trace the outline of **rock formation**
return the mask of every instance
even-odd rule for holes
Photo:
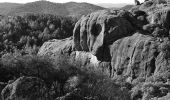
[[[132,25],[134,25],[132,20],[133,18],[129,12],[124,11],[119,14],[115,15],[110,12],[110,10],[106,11],[100,11],[92,13],[84,17],[84,16],[79,20],[75,26],[73,35],[73,39],[74,43],[73,48],[78,51],[89,51],[96,55],[99,60],[108,61],[109,61],[109,54],[108,45],[109,45],[118,39],[132,34],[134,29]]]
[[[169,38],[170,24],[170,7],[163,0],[159,1],[149,0],[140,5],[136,6],[129,11],[120,10],[115,12],[112,10],[104,10],[95,12],[83,17],[77,22],[73,31],[73,38],[62,40],[56,40],[52,42],[46,42],[41,48],[38,55],[49,55],[53,58],[58,58],[59,54],[60,55],[66,54],[69,63],[83,68],[84,67],[96,69],[100,69],[110,77],[114,79],[121,79],[125,81],[134,85],[136,80],[146,81],[151,79],[155,81],[157,78],[151,78],[159,76],[163,82],[170,78],[170,42]],[[142,95],[139,97],[142,98]]]
[[[55,40],[49,41],[45,43],[44,44],[40,49],[38,55],[42,56],[44,55],[49,56],[54,59],[55,63],[56,63],[61,66],[64,66],[69,65],[67,64],[74,66],[81,66],[85,68],[85,67],[92,68],[99,69],[107,73],[108,76],[111,76],[111,63],[109,62],[103,62],[98,60],[97,57],[92,54],[93,53],[82,51],[71,51],[72,44],[71,46],[72,39],[68,38],[70,39],[60,40]],[[57,46],[61,44],[62,44],[62,46]],[[65,64],[66,64],[66,65],[62,65]]]
[[[57,40],[53,39],[55,40],[51,40],[49,41],[44,43],[42,47],[40,49],[38,53],[38,55],[42,55],[43,56],[47,55],[53,57],[51,56],[56,56],[58,54],[65,54],[70,55],[72,50],[72,46],[73,42],[72,41],[72,37],[71,37],[69,38],[68,38],[60,40]]]
[[[89,64],[93,64],[93,66],[102,66],[104,62],[110,62],[110,66],[106,67],[108,74],[112,77],[119,75],[126,75],[135,78],[141,76],[149,76],[160,71],[157,68],[165,64],[164,59],[164,54],[161,50],[161,45],[169,45],[165,43],[169,41],[166,37],[170,34],[168,33],[170,28],[169,10],[167,6],[166,9],[161,9],[156,6],[158,10],[151,10],[153,5],[148,5],[149,2],[156,3],[152,1],[147,1],[140,5],[138,10],[132,10],[132,12],[126,11],[118,11],[114,14],[112,10],[104,10],[95,12],[83,17],[77,22],[73,31],[73,40],[71,39],[60,40],[56,40],[52,42],[47,42],[40,48],[39,55],[52,54],[53,57],[56,53],[61,54],[70,54],[75,64],[78,61],[81,66],[85,66]],[[142,9],[143,6],[146,9]],[[161,56],[163,58],[157,58]],[[161,60],[162,62],[158,62]],[[58,45],[63,44],[60,46]]]
[[[162,66],[165,64],[164,68],[168,68],[169,64],[165,58],[163,50],[162,50],[163,48],[159,46],[164,45],[168,46],[170,45],[165,42],[169,42],[166,40],[160,41],[152,36],[140,34],[141,33],[137,33],[133,35],[119,40],[113,43],[110,50],[111,50],[111,55],[112,59],[111,61],[113,73],[116,75],[128,75],[132,77],[132,78],[143,77],[147,77],[149,76],[158,74],[160,72],[161,68],[160,66]]]
[[[5,100],[47,100],[46,95],[47,97],[47,92],[46,88],[47,90],[45,83],[40,79],[32,77],[21,77],[12,83],[7,85],[2,91],[1,96],[2,94],[2,99]]]

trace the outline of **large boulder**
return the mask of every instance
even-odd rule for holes
[[[148,20],[150,24],[158,24],[165,28],[169,31],[170,29],[170,23],[169,25],[170,21],[170,7],[168,4],[167,6],[167,1],[165,0],[148,0],[150,1],[145,1],[142,5],[133,7],[131,10],[131,11],[136,10],[140,10],[146,12],[149,16],[148,15]]]
[[[137,8],[144,11],[148,12],[152,12],[157,10],[160,9],[164,8],[163,9],[166,7],[167,7],[167,0],[149,0],[147,1],[146,1],[139,6]],[[135,7],[134,6],[134,8],[135,8]],[[133,9],[133,8],[132,7],[132,9]]]
[[[77,51],[89,51],[96,56],[97,56],[98,59],[102,61],[108,61],[110,60],[109,55],[109,50],[108,46],[118,39],[133,34],[134,28],[136,25],[133,23],[137,21],[135,19],[130,12],[126,11],[120,11],[120,13],[114,13],[110,10],[103,10],[105,11],[100,11],[92,13],[86,16],[83,16],[76,24],[73,33],[73,40],[74,42],[73,49]]]
[[[73,44],[72,38],[67,38],[69,39],[59,40],[53,40],[45,42],[41,48],[40,49],[38,53],[39,56],[47,56],[51,57],[54,61],[55,65],[59,65],[55,67],[59,67],[63,68],[71,66],[82,67],[88,69],[100,69],[102,72],[107,73],[108,76],[110,76],[111,66],[110,62],[103,62],[98,60],[97,57],[90,52],[80,51],[72,51],[72,42]]]
[[[147,14],[144,12],[148,11],[146,9],[140,10],[145,3],[140,6],[138,10],[133,11],[132,13],[127,11],[120,11],[104,10],[95,12],[83,17],[77,22],[73,31],[73,38],[70,38],[62,40],[48,41],[40,48],[39,55],[49,55],[53,57],[58,59],[62,55],[67,55],[63,61],[66,61],[74,65],[98,68],[102,69],[112,77],[120,75],[130,76],[133,79],[142,76],[147,77],[152,75],[156,75],[158,73],[163,73],[164,68],[168,68],[169,64],[167,60],[168,56],[169,45],[169,41],[167,35],[169,28],[169,12],[168,7],[162,10],[156,6],[156,7],[160,9],[155,10],[151,10],[147,13],[149,14],[148,19],[148,23],[146,20]],[[160,35],[160,37],[153,37],[153,34],[161,34],[162,30],[165,37],[161,37],[164,35]],[[151,28],[151,31],[144,31],[143,26],[146,26],[146,30],[148,30],[147,27]],[[151,1],[146,1],[147,3]]]
[[[38,55],[43,56],[49,56],[56,61],[58,61],[60,58],[60,62],[57,63],[61,63],[63,61],[68,63],[68,64],[81,66],[85,66],[89,65],[96,66],[100,63],[99,62],[96,56],[95,56],[91,53],[90,52],[78,51],[72,51],[73,39],[71,38],[73,37],[61,40],[57,40],[57,39],[45,42],[41,48],[40,49],[38,53]]]
[[[3,89],[1,93],[2,97],[3,100],[47,100],[47,88],[43,80],[39,79],[40,78],[30,77],[21,77],[19,78],[15,81],[13,83],[9,84]]]
[[[170,29],[170,8],[167,7],[167,8],[156,10],[158,11],[153,12],[153,14],[150,14],[148,17],[149,20],[151,24],[158,24],[165,28],[169,31]]]
[[[169,41],[166,37],[165,39],[153,38],[152,36],[140,34],[141,33],[135,33],[134,35],[120,39],[113,43],[111,47],[110,48],[112,60],[111,59],[112,71],[112,77],[121,76],[125,76],[132,77],[132,79],[134,79],[140,77],[148,77],[152,75],[159,75],[164,73],[165,72],[169,73],[168,72],[170,71],[166,69],[169,69],[170,63],[168,62],[169,60]]]
[[[45,56],[46,55],[52,57],[53,56],[57,56],[59,54],[70,55],[72,51],[72,45],[73,41],[72,43],[72,37],[68,38],[60,40],[55,39],[48,41],[43,44],[39,50],[38,55]]]
[[[57,65],[64,66],[69,65],[67,64],[74,66],[72,65],[77,66],[86,66],[90,65],[93,66],[97,66],[99,62],[97,59],[98,58],[89,52],[79,51],[72,51],[73,39],[71,38],[66,38],[68,39],[58,40],[53,40],[45,42],[41,48],[40,49],[38,53],[38,55],[43,56],[48,56],[52,58],[55,62]]]

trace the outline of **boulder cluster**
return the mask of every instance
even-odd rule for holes
[[[137,8],[135,5],[130,11],[122,10],[116,11],[109,9],[95,12],[83,17],[77,22],[73,31],[73,38],[68,40],[62,43],[67,43],[72,42],[72,43],[68,49],[69,53],[78,52],[88,52],[97,57],[98,62],[111,62],[111,67],[107,70],[109,70],[109,74],[113,78],[119,75],[125,75],[134,79],[140,76],[148,76],[159,73],[162,68],[161,67],[165,68],[169,66],[168,59],[164,55],[170,51],[164,52],[164,49],[169,49],[162,46],[168,47],[169,38],[170,22],[169,11],[170,13],[169,7],[170,8],[167,4],[161,3],[155,3],[157,1],[148,0],[150,1],[146,1]],[[55,42],[51,43],[50,41],[45,43],[42,47],[39,52],[40,55],[44,55],[51,52],[53,54],[57,53],[56,51],[61,49],[64,45],[55,47],[49,44],[62,44],[56,41],[64,41],[62,40],[56,40]],[[152,2],[152,5],[148,6],[148,3]],[[67,52],[66,51],[64,47],[63,52]],[[154,6],[155,10],[151,10]],[[65,46],[67,49],[68,45],[66,44]],[[47,48],[55,48],[51,50]],[[142,9],[143,6],[146,9]],[[86,59],[84,56],[82,59]],[[158,6],[162,6],[161,8]]]
[[[170,42],[169,38],[170,24],[170,6],[163,0],[146,0],[145,2],[137,5],[133,7],[129,11],[123,10],[111,10],[111,9],[99,11],[84,16],[77,22],[73,31],[73,38],[66,42],[71,42],[69,51],[70,55],[75,54],[69,59],[74,59],[75,63],[79,62],[80,65],[86,66],[91,63],[96,68],[101,68],[111,79],[125,78],[124,82],[125,81],[132,83],[132,84],[142,77],[145,81],[151,77],[160,75],[163,79],[165,83],[168,79],[168,76],[164,77],[164,75],[170,72],[169,68],[170,64],[169,62],[170,58],[170,46],[169,42]],[[49,53],[44,52],[44,50],[51,47],[47,41],[42,47],[39,52],[40,55],[45,55]],[[52,52],[63,48],[63,44],[61,47],[53,48],[53,50],[48,49],[47,51],[54,54],[58,52]],[[91,57],[86,55],[90,54],[89,53],[93,55],[97,59],[90,61]],[[63,49],[63,52],[67,52],[67,49]],[[55,44],[58,42],[54,42],[51,44]],[[95,64],[92,63],[94,60]],[[66,48],[68,47],[66,44]]]

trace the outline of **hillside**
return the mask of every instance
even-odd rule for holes
[[[22,5],[12,10],[7,14],[10,15],[16,15],[26,13],[40,13],[49,14],[65,16],[81,16],[81,15],[90,13],[94,11],[104,9],[104,8],[90,4],[86,3],[77,3],[73,2],[63,3],[55,3],[47,1],[35,1],[37,2],[33,2]]]
[[[11,11],[11,10],[16,8],[17,7],[22,5],[23,4],[13,3],[0,3],[0,15],[5,15]]]
[[[120,8],[125,6],[129,4],[123,3],[116,4],[108,3],[98,3],[100,4],[96,4],[96,5],[106,8]]]
[[[65,6],[65,7],[69,13],[69,15],[73,16],[77,15],[75,16],[85,15],[91,12],[93,12],[97,10],[101,10],[105,8],[91,4],[83,2],[83,3],[69,2],[62,5]]]

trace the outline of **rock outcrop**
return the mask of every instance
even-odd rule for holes
[[[132,80],[140,76],[145,77],[158,74],[163,72],[164,68],[168,69],[169,64],[168,60],[169,56],[169,39],[168,39],[170,27],[170,17],[169,8],[166,4],[166,2],[161,1],[161,2],[150,0],[140,5],[136,6],[135,11],[133,7],[131,11],[122,11],[104,10],[95,12],[83,17],[77,22],[73,31],[73,39],[57,40],[50,42],[46,42],[41,48],[39,52],[40,55],[50,55],[57,58],[57,54],[69,54],[68,57],[70,62],[75,64],[79,64],[79,66],[92,66],[95,68],[101,68],[101,66],[105,66],[103,70],[105,70],[111,77],[115,77],[121,75],[131,77]],[[166,7],[163,9],[160,7]]]
[[[142,77],[146,77],[162,73],[161,69],[165,71],[164,68],[168,69],[169,67],[168,58],[164,55],[168,55],[169,51],[168,51],[169,43],[168,39],[165,39],[161,41],[158,39],[148,35],[144,35],[139,33],[134,34],[134,35],[120,39],[113,43],[114,44],[110,47],[112,60],[111,61],[112,66],[113,74],[118,75],[122,75],[126,76],[127,75],[132,77],[133,78]],[[162,50],[165,49],[167,50]],[[168,52],[164,52],[165,51],[166,51]]]
[[[71,65],[80,66],[86,66],[90,65],[92,66],[96,66],[100,63],[99,62],[96,56],[95,56],[91,53],[90,52],[78,51],[72,51],[73,39],[71,38],[67,38],[69,39],[59,40],[52,40],[44,43],[43,45],[40,49],[38,55],[42,56],[46,55],[44,56],[49,56],[55,60],[56,61],[61,65],[61,62],[66,62],[63,64],[67,64],[66,63]],[[59,58],[61,60],[58,62]]]
[[[170,18],[169,20],[170,14],[170,9],[169,5],[168,5],[166,0],[150,0],[145,2],[142,4],[143,5],[133,7],[131,10],[132,11],[136,10],[140,10],[145,12],[149,15],[148,16],[147,18],[150,24],[158,24],[167,29],[168,32],[170,28]]]
[[[91,68],[94,69],[99,69],[104,72],[109,76],[111,75],[111,63],[109,62],[103,62],[98,60],[97,57],[92,54],[93,53],[82,51],[73,51],[71,50],[72,46],[72,39],[66,39],[64,40],[54,40],[46,42],[43,45],[40,49],[38,55],[43,56],[43,55],[48,56],[49,56],[53,59],[56,64],[63,67],[68,65],[71,66],[78,66],[89,69]],[[63,45],[60,45],[61,44]]]
[[[46,42],[41,48],[38,55],[48,55],[56,59],[61,55],[65,55],[67,59],[62,59],[68,63],[74,66],[88,69],[100,69],[105,74],[120,83],[126,82],[130,83],[130,91],[133,86],[136,88],[134,92],[135,96],[134,98],[140,98],[143,100],[150,100],[145,98],[146,94],[142,94],[146,92],[141,86],[146,85],[142,83],[148,82],[149,84],[153,82],[153,87],[156,81],[160,81],[166,85],[166,81],[170,78],[170,40],[169,36],[170,26],[170,12],[169,7],[164,0],[146,0],[143,4],[136,6],[129,11],[124,11],[104,10],[92,13],[86,16],[84,16],[77,22],[73,31],[73,38],[62,40],[56,40],[52,42]],[[163,95],[161,94],[160,97],[164,96],[169,92],[165,93],[160,90],[155,89],[153,95],[151,94],[154,98],[156,96],[154,93],[163,93]],[[150,87],[149,90],[145,89],[147,91],[153,90]],[[141,85],[139,87],[135,87],[135,86]],[[167,99],[169,96],[167,94]],[[160,88],[163,86],[159,86]]]
[[[2,91],[1,96],[2,94],[2,99],[5,100],[47,100],[46,95],[47,97],[47,89],[45,83],[40,79],[33,77],[21,77],[19,78],[15,81],[12,83],[7,85]]]
[[[95,55],[96,55],[99,60],[105,61],[109,61],[109,51],[108,46],[118,39],[132,34],[134,30],[133,23],[136,20],[132,21],[133,17],[130,12],[124,11],[120,12],[119,14],[117,13],[113,13],[109,10],[105,11],[100,11],[92,13],[86,16],[83,16],[76,24],[73,33],[74,46],[72,47],[77,51],[87,51],[91,52]]]
[[[154,12],[152,12],[154,13],[149,15],[151,16],[148,16],[148,18],[151,24],[158,24],[165,28],[169,31],[170,29],[170,8],[166,8],[164,9],[160,9]]]
[[[38,53],[38,55],[44,56],[47,55],[53,57],[57,55],[57,54],[70,55],[72,51],[72,43],[73,45],[72,37],[64,39],[61,40],[58,40],[56,39],[45,42],[41,48],[40,49]]]

